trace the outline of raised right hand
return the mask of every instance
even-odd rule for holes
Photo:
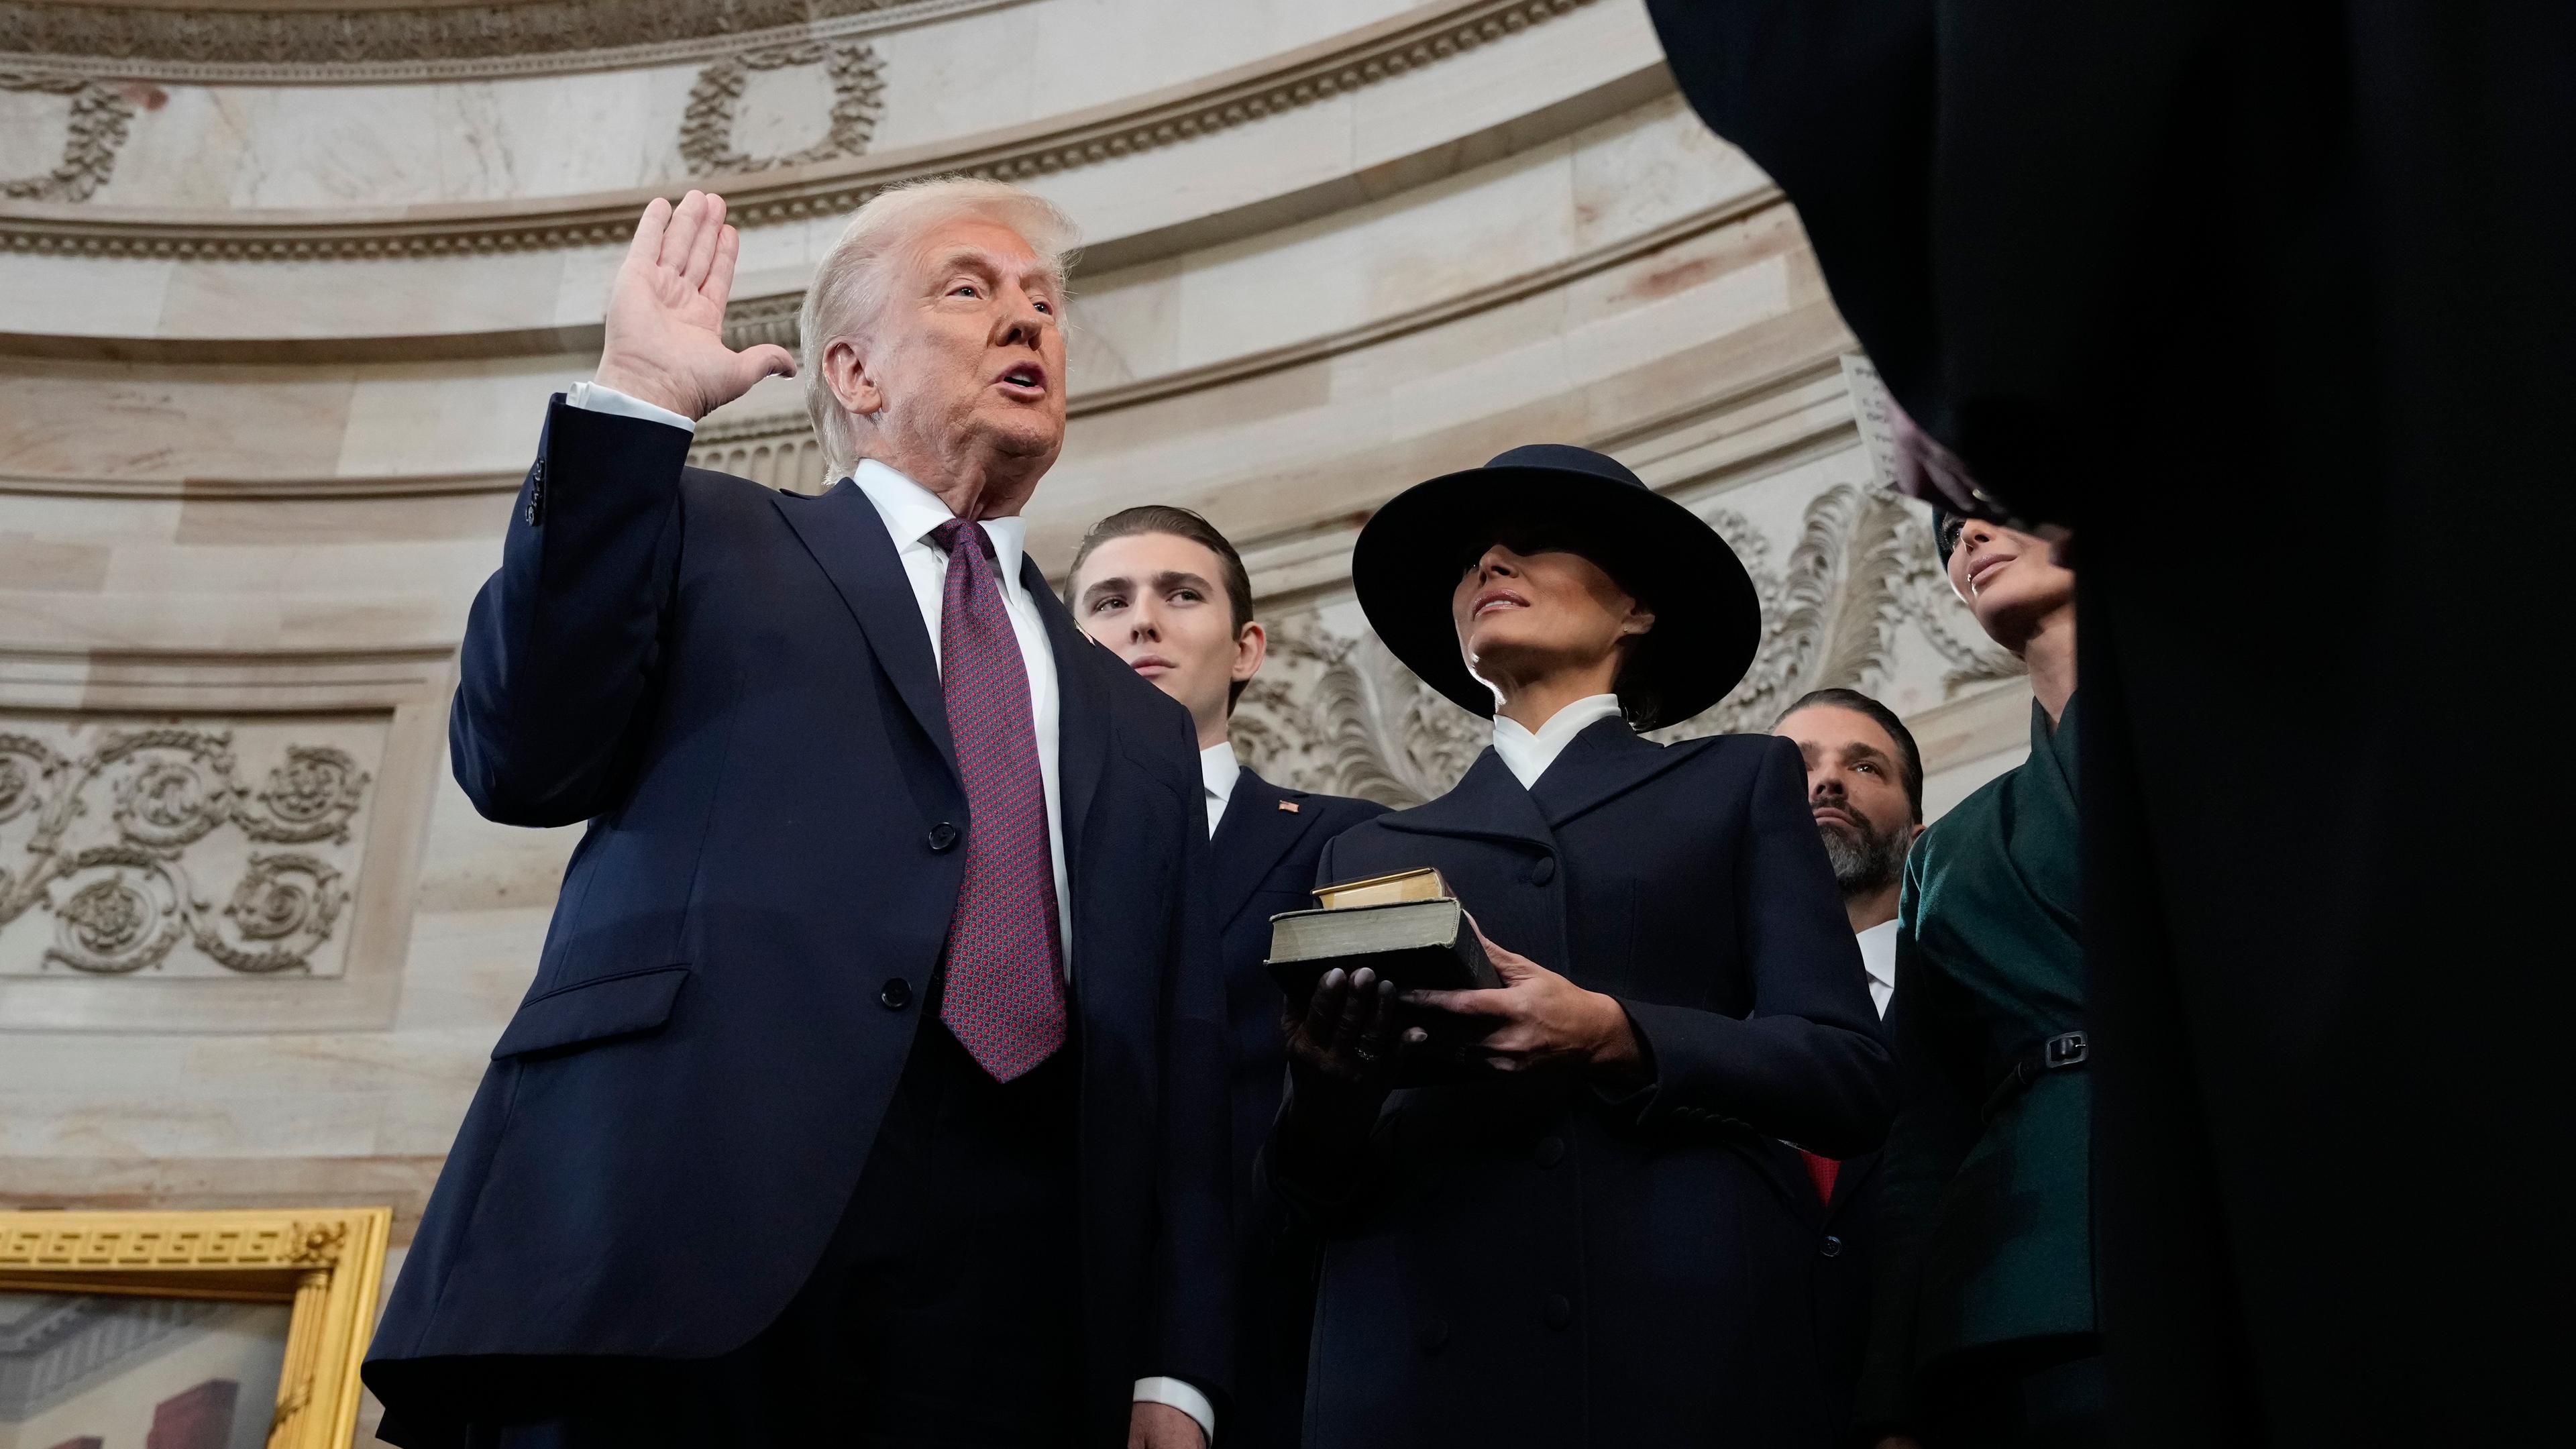
[[[724,222],[725,204],[720,196],[692,190],[675,207],[659,197],[648,204],[613,281],[604,320],[604,347],[595,379],[597,384],[695,419],[736,398],[766,375],[795,376],[796,360],[782,347],[766,343],[737,353],[723,344],[722,325],[739,251],[739,234]]]

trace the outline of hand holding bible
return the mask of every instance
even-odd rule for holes
[[[1612,997],[1588,990],[1526,957],[1496,945],[1478,929],[1478,938],[1504,984],[1500,989],[1410,991],[1400,997],[1407,1004],[1490,1021],[1493,1027],[1467,1054],[1500,1072],[1548,1067],[1577,1067],[1615,1074],[1634,1070],[1642,1054],[1624,1008]]]
[[[603,351],[595,378],[596,383],[695,420],[740,396],[764,376],[795,376],[796,361],[782,346],[763,344],[737,352],[725,345],[721,329],[739,252],[739,233],[726,223],[722,197],[692,190],[675,207],[659,197],[648,204],[613,281],[604,320]]]

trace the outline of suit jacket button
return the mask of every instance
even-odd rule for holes
[[[1535,1145],[1533,1159],[1539,1168],[1552,1168],[1562,1160],[1565,1152],[1565,1141],[1559,1136],[1549,1136],[1540,1139]]]
[[[934,852],[945,852],[954,846],[959,837],[959,833],[953,825],[947,822],[939,822],[928,832],[926,844]]]
[[[1417,1343],[1420,1351],[1427,1355],[1437,1353],[1450,1339],[1450,1327],[1444,1319],[1434,1319],[1420,1326],[1417,1331]]]
[[[1551,857],[1542,857],[1529,870],[1529,879],[1533,884],[1545,885],[1553,880],[1557,872],[1556,861]]]
[[[1551,1294],[1542,1305],[1542,1317],[1546,1327],[1555,1331],[1562,1331],[1571,1324],[1573,1317],[1573,1306],[1569,1298],[1561,1294]]]
[[[1820,1255],[1830,1258],[1838,1257],[1843,1250],[1843,1242],[1838,1236],[1826,1235],[1820,1245]]]
[[[882,1006],[891,1011],[903,1011],[910,1003],[912,995],[908,981],[900,977],[888,979],[881,988],[879,999]]]

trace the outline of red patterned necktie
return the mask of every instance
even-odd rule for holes
[[[981,525],[953,518],[933,531],[932,539],[948,553],[941,619],[941,671],[946,710],[970,813],[963,878],[949,933],[941,1019],[971,1055],[998,1081],[1011,1081],[1045,1060],[1065,1041],[1066,1015],[1046,800],[1026,669],[995,575],[993,543]]]

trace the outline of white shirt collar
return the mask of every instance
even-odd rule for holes
[[[1856,933],[1872,1001],[1879,1014],[1884,1017],[1895,986],[1895,959],[1899,921],[1893,918]]]
[[[1525,789],[1531,789],[1570,742],[1586,728],[1604,718],[1616,717],[1622,712],[1616,694],[1602,694],[1579,699],[1562,707],[1535,732],[1498,713],[1493,720],[1492,748]]]
[[[1200,757],[1204,787],[1207,797],[1207,816],[1209,832],[1212,837],[1225,811],[1242,769],[1230,742],[1221,742],[1200,751]]]
[[[885,521],[899,551],[907,547],[936,547],[929,542],[931,532],[956,515],[943,500],[904,474],[877,459],[862,460],[851,475],[855,484],[867,495]],[[982,519],[982,523],[995,548],[997,573],[1006,591],[1017,593],[1020,587],[1020,564],[1024,552],[1027,526],[1023,516]]]

